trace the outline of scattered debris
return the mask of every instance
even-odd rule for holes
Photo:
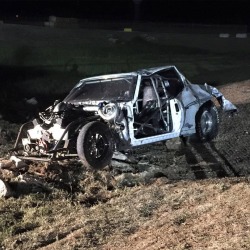
[[[120,152],[116,151],[116,153],[115,151],[112,157],[112,159],[124,161],[128,160],[128,159],[127,155],[124,154]]]
[[[17,176],[15,179],[15,181],[9,184],[14,188],[15,188],[16,194],[20,195],[21,194],[36,193],[49,192],[50,190],[42,179],[36,178],[32,175],[27,173],[26,174]]]
[[[17,196],[21,194],[33,193],[42,192],[48,192],[49,190],[46,185],[44,180],[34,176],[34,173],[30,174],[28,173],[29,165],[22,160],[15,156],[11,156],[10,159],[0,159],[0,177],[5,180],[0,179],[0,197],[4,197]]]
[[[15,164],[16,168],[20,169],[23,168],[27,168],[28,166],[24,161],[15,156],[11,156],[10,159],[14,164]]]
[[[135,172],[134,171],[134,169],[129,163],[116,161],[112,160],[111,165],[113,168],[114,172],[118,174],[123,173]]]
[[[138,160],[130,154],[124,154],[120,152],[116,151],[113,154],[112,159],[120,161],[122,161],[130,163],[138,163]]]
[[[0,180],[0,198],[4,197],[8,197],[12,196],[12,192],[7,182],[6,182],[1,179]]]
[[[13,166],[13,162],[10,160],[1,159],[0,166],[0,170],[5,169],[9,169]]]
[[[0,170],[3,169],[7,169],[7,170],[15,172],[20,171],[27,171],[28,167],[28,165],[23,161],[15,156],[11,156],[9,160],[5,160],[3,159],[0,163]]]

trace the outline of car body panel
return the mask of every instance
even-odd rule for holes
[[[211,100],[212,95],[202,89],[199,85],[195,84],[191,84],[189,83],[184,87],[183,91],[179,94],[178,98],[182,103],[184,107],[185,110],[184,115],[185,116],[182,130],[181,135],[189,135],[195,133],[195,118],[197,111],[201,105],[202,105],[206,102]]]

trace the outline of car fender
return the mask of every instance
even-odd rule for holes
[[[196,124],[195,120],[196,114],[198,111],[201,105],[210,100],[211,100],[211,95],[206,91],[202,89],[199,85],[195,84],[187,84],[184,88],[183,90],[178,96],[179,101],[182,103],[184,110],[184,121],[183,126],[181,130],[181,135],[186,136],[193,134],[196,132]]]

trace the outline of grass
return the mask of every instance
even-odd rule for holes
[[[42,247],[49,249],[140,249],[152,249],[152,245],[172,249],[250,249],[249,195],[250,191],[249,178],[210,179],[199,181],[181,181],[175,182],[159,177],[152,185],[134,178],[132,174],[127,174],[126,185],[131,181],[133,187],[128,188],[120,181],[115,180],[111,173],[104,171],[100,173],[88,173],[77,164],[65,166],[50,166],[45,168],[46,175],[45,179],[51,191],[46,193],[38,192],[18,195],[16,198],[0,199],[0,249],[37,249]],[[141,33],[134,32],[130,34],[113,31],[66,30],[11,25],[2,30],[3,38],[0,42],[0,75],[3,83],[0,88],[2,97],[1,104],[16,113],[16,105],[11,109],[12,101],[20,101],[24,97],[39,96],[43,102],[53,101],[57,96],[62,96],[70,90],[79,79],[88,76],[116,72],[123,72],[151,66],[174,64],[191,80],[223,83],[243,79],[249,79],[249,40],[221,39],[211,34],[205,35]],[[172,154],[170,159],[164,158],[152,162],[173,169],[172,174],[181,180],[188,170],[174,165]],[[2,132],[11,127],[9,136],[13,141],[15,125],[8,123],[1,125]],[[8,139],[1,141],[1,154],[5,154]],[[225,141],[232,141],[231,136],[217,144],[223,149]],[[241,119],[242,129],[247,128],[247,120]],[[235,123],[228,121],[228,131],[235,127]],[[36,170],[41,170],[45,166],[31,166]],[[243,163],[247,164],[247,154]],[[55,175],[59,171],[61,176]],[[171,178],[171,172],[167,173]]]
[[[38,194],[32,194],[20,197],[16,199],[0,200],[1,213],[0,218],[1,239],[2,247],[20,249],[35,249],[48,245],[49,249],[70,249],[74,248],[99,249],[126,249],[133,246],[138,249],[136,237],[140,237],[146,249],[150,249],[145,242],[152,241],[157,233],[159,241],[172,247],[171,249],[183,249],[184,245],[191,245],[195,250],[203,245],[217,250],[215,243],[221,249],[230,249],[250,246],[248,218],[249,182],[245,179],[228,179],[223,181],[217,180],[193,181],[194,182],[185,181],[164,185],[159,182],[149,186],[139,186],[123,190],[117,189],[111,192],[107,190],[105,184],[101,184],[102,194],[107,198],[106,202],[99,202],[95,205],[90,207],[84,205],[80,193],[85,187],[81,186],[80,191],[72,196],[66,192],[55,188],[50,195]],[[235,199],[233,193],[238,192],[239,199]],[[105,179],[93,182],[98,185]],[[233,222],[235,215],[239,220]],[[91,178],[101,178],[93,176]]]
[[[109,200],[110,193],[107,189],[107,184],[103,178],[97,173],[88,176],[79,188],[78,192],[71,194],[59,189],[55,188],[52,193],[47,195],[41,194],[31,194],[26,196],[22,196],[17,199],[0,200],[1,213],[0,218],[0,226],[1,236],[0,240],[4,246],[9,247],[14,241],[16,249],[32,249],[52,243],[61,239],[68,235],[72,232],[80,229],[85,237],[82,241],[83,246],[90,247],[94,247],[103,243],[108,236],[122,224],[126,225],[125,231],[129,232],[135,230],[131,228],[132,219],[128,213],[124,210],[119,212],[120,221],[116,221],[111,215],[117,213],[119,208],[115,207],[113,209],[110,205],[104,206],[98,206],[105,200]],[[90,204],[90,198],[97,199],[94,203]],[[112,196],[120,196],[119,191]],[[32,244],[28,235],[32,236],[33,242]],[[90,205],[93,209],[88,209]]]
[[[54,29],[42,27],[23,26],[13,25],[5,25],[6,27],[1,31],[4,38],[0,42],[1,47],[0,56],[0,65],[9,66],[15,68],[19,67],[22,71],[28,69],[26,75],[17,79],[18,83],[34,94],[41,93],[47,94],[49,92],[57,93],[58,88],[60,93],[63,91],[67,92],[76,83],[75,79],[80,79],[88,76],[119,72],[126,72],[148,67],[173,64],[177,66],[190,80],[204,82],[217,82],[221,83],[229,81],[244,80],[249,77],[249,57],[247,56],[250,52],[249,39],[219,39],[217,34],[199,34],[152,33],[138,32],[124,33],[119,31]],[[39,69],[42,75],[34,78],[31,74]],[[4,82],[11,84],[8,80],[8,76],[5,76]],[[64,81],[65,76],[70,79],[72,81]],[[58,85],[62,86],[62,88],[53,87]],[[68,77],[73,75],[76,77]]]

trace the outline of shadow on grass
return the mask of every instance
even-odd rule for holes
[[[187,162],[188,166],[193,173],[196,179],[200,180],[209,178],[213,177],[217,178],[234,177],[239,177],[240,175],[237,170],[237,166],[233,166],[227,158],[216,146],[214,142],[204,144],[195,142],[192,142],[188,144],[190,145],[186,145],[183,151]]]
[[[178,154],[183,155],[185,159],[188,168],[193,174],[196,179],[219,178],[248,176],[250,172],[249,170],[250,150],[249,132],[250,122],[248,118],[250,113],[250,104],[248,103],[237,105],[239,111],[238,115],[233,116],[226,113],[222,113],[218,137],[214,140],[208,143],[200,143],[191,138],[184,145]]]

